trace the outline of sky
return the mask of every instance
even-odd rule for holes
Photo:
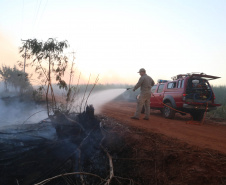
[[[222,77],[210,83],[214,85],[226,85],[226,24],[225,20],[226,16],[226,0],[191,0],[187,1],[183,0],[163,0],[159,1],[153,0],[116,0],[112,1],[106,0],[101,1],[87,0],[82,1],[74,0],[0,0],[0,64],[15,65],[17,60],[23,60],[18,53],[18,47],[21,46],[21,39],[31,39],[35,38],[39,40],[45,41],[49,38],[56,38],[60,41],[65,40],[69,41],[70,47],[66,52],[75,52],[76,79],[81,71],[82,79],[86,82],[91,72],[93,80],[100,73],[100,78],[99,83],[107,83],[136,84],[139,78],[138,72],[140,68],[145,68],[148,75],[152,77],[156,82],[159,79],[165,79],[170,80],[172,76],[184,73],[201,72]],[[27,71],[32,73],[32,68]]]

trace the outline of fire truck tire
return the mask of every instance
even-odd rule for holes
[[[175,111],[169,107],[172,107],[172,104],[170,103],[165,103],[165,105],[163,109],[163,114],[165,118],[172,119],[175,117]]]

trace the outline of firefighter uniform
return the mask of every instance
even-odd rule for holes
[[[140,87],[141,92],[140,95],[139,99],[137,100],[137,104],[136,111],[134,115],[134,117],[139,119],[143,105],[144,105],[145,109],[145,118],[143,119],[149,119],[150,113],[150,102],[151,92],[151,88],[154,84],[154,82],[152,78],[146,74],[142,75],[144,76],[141,76],[138,82],[135,86],[133,90],[134,91]],[[140,70],[144,70],[144,71],[146,70],[142,69]]]

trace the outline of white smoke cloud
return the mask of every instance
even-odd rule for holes
[[[126,91],[126,89],[108,89],[110,90],[106,90],[98,92],[91,94],[91,95],[88,101],[88,105],[91,104],[93,105],[95,109],[95,113],[100,113],[101,107],[108,102],[114,99],[118,96],[122,94],[122,93]]]
[[[29,101],[20,101],[20,98],[16,95],[17,94],[12,92],[8,93],[4,93],[4,84],[0,82],[0,126],[19,124],[23,124],[26,120],[25,124],[30,123],[37,123],[44,119],[45,119],[49,116],[47,116],[46,107],[43,105],[38,105],[34,102],[27,100]],[[106,103],[114,99],[125,92],[127,90],[125,89],[107,89],[109,90],[105,90],[94,92],[92,92],[87,102],[87,106],[93,104],[95,111],[96,114],[100,113],[101,107]],[[73,104],[75,105],[73,106],[78,108],[81,103],[82,98],[84,94],[82,93],[77,97],[77,101]],[[88,97],[88,92],[87,92],[84,99],[82,109],[83,112],[84,104],[86,103],[87,95]],[[55,94],[61,94],[63,93],[59,91],[59,92]],[[79,111],[79,109],[76,110]]]
[[[0,99],[0,126],[19,124],[23,124],[25,120],[28,120],[24,123],[26,124],[29,123],[37,123],[42,120],[46,118],[47,118],[47,114],[45,108],[32,102],[22,102],[18,99],[17,98],[9,97],[11,98],[6,98]],[[29,116],[34,115],[31,117]]]

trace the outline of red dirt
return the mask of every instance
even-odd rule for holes
[[[163,118],[160,111],[154,110],[151,111],[150,121],[142,120],[143,116],[142,114],[140,120],[133,120],[129,118],[134,114],[136,107],[136,103],[132,102],[120,101],[113,101],[115,102],[110,102],[106,104],[102,107],[101,113],[118,121],[128,126],[136,127],[145,131],[146,132],[152,132],[164,134],[164,135],[178,139],[183,142],[203,148],[211,149],[216,150],[222,153],[226,154],[226,124],[224,123],[219,124],[219,123],[209,120],[205,120],[203,125],[187,124],[191,120],[190,116],[181,116],[180,114],[176,114],[176,118],[172,120]]]

